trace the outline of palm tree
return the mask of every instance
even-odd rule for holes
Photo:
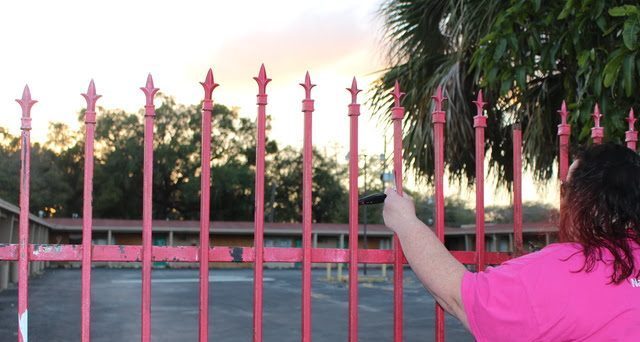
[[[405,159],[417,175],[431,182],[434,168],[431,120],[432,103],[431,98],[438,86],[442,85],[448,98],[445,152],[446,166],[453,179],[473,181],[475,177],[473,117],[476,113],[472,101],[481,87],[487,101],[488,126],[485,130],[489,167],[507,187],[512,179],[512,125],[517,122],[523,127],[524,152],[523,161],[539,181],[552,178],[557,152],[558,110],[563,99],[567,100],[571,114],[573,145],[589,141],[590,115],[594,104],[598,101],[605,112],[606,135],[619,142],[626,127],[623,118],[631,106],[638,104],[631,91],[640,81],[640,75],[633,69],[640,59],[636,53],[640,19],[640,6],[620,6],[625,1],[607,1],[603,0],[558,2],[547,1],[461,0],[388,0],[383,3],[379,12],[384,20],[389,66],[375,85],[371,103],[381,119],[388,119],[390,103],[389,93],[396,79],[407,94],[403,102],[406,108],[404,145]]]

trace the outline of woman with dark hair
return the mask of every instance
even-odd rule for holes
[[[386,225],[398,234],[406,257],[417,276],[445,310],[459,319],[479,341],[640,341],[640,156],[625,147],[613,144],[603,144],[590,147],[578,154],[570,168],[567,181],[562,185],[562,209],[559,232],[561,242],[477,273],[470,272],[450,254],[429,228],[416,218],[413,202],[408,196],[401,197],[388,188],[383,214]]]

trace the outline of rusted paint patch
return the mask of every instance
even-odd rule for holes
[[[48,245],[44,244],[40,245],[34,245],[33,255],[38,255],[41,253],[51,253],[58,254],[63,252],[63,246],[58,244],[59,245]]]
[[[235,247],[230,249],[230,253],[233,262],[239,263],[243,262],[243,248],[237,247]]]
[[[28,310],[25,310],[23,314],[18,316],[19,320],[19,331],[23,342],[28,342]]]
[[[46,246],[43,247],[43,252],[47,252],[47,253],[51,252],[56,253],[62,253],[63,251],[63,246],[58,244],[59,245],[55,245],[51,246],[50,245]]]

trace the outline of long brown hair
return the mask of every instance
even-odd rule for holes
[[[629,149],[619,145],[608,143],[589,147],[576,154],[577,164],[562,187],[562,209],[559,234],[561,242],[575,242],[581,244],[585,260],[584,266],[580,271],[590,272],[603,257],[604,249],[608,250],[614,259],[611,282],[617,284],[633,275],[640,276],[640,270],[637,271],[632,249],[640,245],[640,157]]]

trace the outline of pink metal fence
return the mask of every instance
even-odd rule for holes
[[[445,113],[442,107],[443,102],[445,99],[443,95],[442,88],[438,86],[436,94],[433,98],[435,111],[432,114],[432,121],[434,130],[435,172],[435,212],[436,210],[435,221],[436,235],[440,241],[444,242],[444,125],[446,121]],[[436,303],[436,321],[435,332],[436,340],[440,341],[444,341],[444,312],[442,307]],[[393,135],[401,135],[401,132],[398,132]],[[398,89],[398,85],[396,82],[396,89]],[[400,105],[396,103],[396,108]],[[400,169],[401,165],[396,166]],[[394,158],[396,153],[394,149]]]
[[[202,110],[201,203],[200,246],[152,246],[152,198],[154,97],[158,90],[149,74],[145,87],[140,88],[145,95],[143,190],[143,246],[92,245],[92,212],[93,148],[96,119],[95,103],[99,98],[92,80],[86,94],[82,94],[86,100],[85,125],[86,130],[82,245],[29,245],[28,209],[29,200],[31,108],[35,103],[27,86],[21,99],[16,100],[22,108],[21,145],[19,244],[0,244],[0,260],[18,261],[19,272],[18,299],[19,342],[28,340],[28,262],[43,261],[82,261],[81,326],[81,341],[90,341],[91,262],[142,262],[141,338],[143,342],[151,341],[151,263],[156,261],[199,262],[200,269],[199,341],[208,341],[209,262],[237,262],[254,264],[254,302],[253,341],[263,341],[263,266],[265,262],[302,262],[302,341],[311,341],[311,263],[349,263],[349,341],[358,341],[358,264],[394,264],[394,303],[393,316],[395,341],[403,341],[403,267],[407,264],[398,239],[394,236],[393,250],[358,249],[358,118],[361,110],[356,98],[360,91],[354,78],[350,89],[351,101],[347,109],[350,122],[349,197],[349,250],[311,247],[312,222],[311,198],[312,162],[312,116],[315,105],[310,93],[314,86],[308,72],[302,85],[305,93],[301,104],[304,115],[302,248],[280,248],[264,247],[264,187],[267,96],[266,87],[271,80],[262,65],[255,79],[258,85],[254,247],[226,247],[209,245],[211,124],[213,107],[212,93],[217,86],[210,68],[203,83],[204,97]],[[460,262],[482,271],[487,264],[498,264],[514,256],[523,254],[522,225],[522,134],[519,124],[514,125],[513,134],[514,183],[513,187],[514,223],[514,253],[484,251],[484,130],[488,122],[483,109],[485,103],[480,90],[476,102],[477,114],[474,118],[476,137],[476,251],[451,251]],[[435,159],[435,230],[439,240],[444,241],[444,128],[446,122],[443,89],[439,87],[434,97],[433,122]],[[396,83],[392,95],[394,103],[391,115],[394,132],[394,172],[397,192],[402,193],[402,120],[404,116],[400,86]],[[564,182],[568,171],[570,126],[567,122],[568,112],[564,102],[560,110],[561,122],[558,126],[560,159],[559,178]],[[635,150],[639,134],[634,129],[635,119],[632,109],[627,119],[629,126],[625,139],[629,148]],[[601,114],[596,104],[593,115],[595,125],[592,131],[593,143],[601,143],[605,131],[600,125]],[[436,304],[435,341],[444,341],[444,310]]]
[[[360,114],[360,106],[357,102],[357,95],[361,90],[358,89],[355,77],[354,76],[351,88],[347,88],[351,95],[351,103],[349,106],[348,114],[350,118],[350,143],[349,166],[349,247],[350,266],[349,271],[349,341],[358,341],[358,203],[358,177],[359,173],[358,166],[358,117]]]

